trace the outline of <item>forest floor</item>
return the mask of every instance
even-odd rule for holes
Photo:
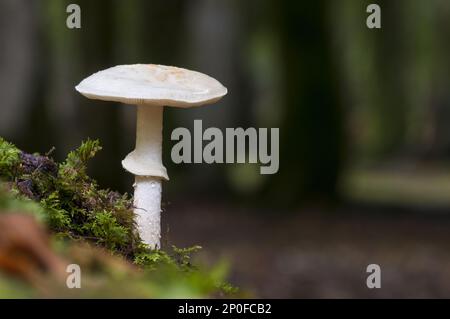
[[[173,245],[184,246],[198,244],[205,247],[201,256],[206,260],[218,260],[223,257],[229,260],[231,267],[230,279],[233,284],[252,292],[255,297],[274,298],[410,298],[450,297],[450,213],[450,208],[443,207],[432,209],[402,206],[390,207],[377,204],[366,205],[358,204],[348,204],[338,209],[307,209],[289,214],[288,212],[268,213],[244,207],[239,208],[215,203],[181,202],[170,205],[164,216],[166,236]],[[381,268],[381,289],[368,289],[366,285],[366,267],[370,264],[378,264]]]

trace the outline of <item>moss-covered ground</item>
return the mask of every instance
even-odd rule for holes
[[[92,271],[92,262],[84,260],[88,267],[86,278],[91,278],[91,283],[97,282],[97,285],[86,284],[89,289],[81,289],[75,296],[114,297],[194,297],[225,296],[236,293],[236,289],[225,282],[226,268],[223,264],[210,268],[194,266],[191,260],[191,255],[201,248],[197,246],[181,249],[173,246],[169,251],[153,251],[144,245],[138,235],[134,222],[131,196],[106,189],[101,189],[95,181],[87,175],[87,163],[102,149],[98,140],[87,140],[77,149],[69,153],[67,157],[62,163],[58,163],[51,158],[51,154],[30,154],[19,149],[14,145],[0,138],[0,213],[10,213],[31,214],[52,233],[53,249],[67,260],[77,260],[77,254],[71,254],[75,247],[83,246],[84,256],[98,257],[106,252],[106,256],[119,260],[121,265],[127,265],[118,277],[116,271],[110,269],[110,263],[100,260],[100,264],[104,263],[103,267],[96,266]],[[22,294],[39,295],[38,291],[17,288],[23,286],[14,280],[14,285],[10,286],[10,278],[3,273],[0,277],[1,297],[14,296]],[[56,293],[60,296],[73,295],[73,291],[68,292],[62,288],[46,292],[51,296]],[[98,284],[93,273],[103,278],[103,284]],[[120,287],[115,293],[111,286]]]

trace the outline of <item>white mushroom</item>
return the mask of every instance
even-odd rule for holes
[[[161,181],[169,179],[166,169],[162,163],[162,138],[163,106],[187,108],[213,103],[217,101],[227,93],[227,89],[216,80],[204,74],[186,69],[168,66],[137,64],[133,65],[120,65],[96,73],[83,80],[75,89],[87,98],[137,105],[137,125],[136,148],[122,162],[123,167],[129,172],[135,175],[134,194],[134,202],[136,221],[141,239],[153,249],[160,249],[160,236],[161,190],[162,192]]]

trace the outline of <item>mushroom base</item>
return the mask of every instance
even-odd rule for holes
[[[157,249],[161,248],[160,242],[161,234],[161,200],[162,186],[161,179],[157,177],[136,176],[134,187],[135,191],[134,196],[134,210],[135,218],[139,234],[142,240],[145,244],[149,245],[151,249]]]

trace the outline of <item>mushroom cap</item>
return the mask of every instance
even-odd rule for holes
[[[204,105],[216,102],[222,97],[227,94],[227,89],[219,82],[213,78],[201,73],[177,67],[149,64],[136,64],[132,65],[119,65],[97,72],[85,79],[74,88],[87,98],[119,102],[127,104],[152,105],[159,105],[186,108]]]

